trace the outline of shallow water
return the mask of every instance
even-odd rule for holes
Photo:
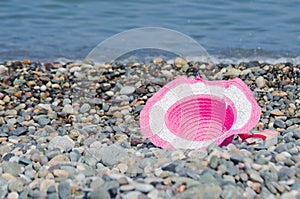
[[[200,43],[210,54],[225,61],[234,61],[248,59],[287,61],[300,62],[300,25],[299,4],[296,0],[286,1],[272,1],[268,0],[248,1],[225,1],[221,0],[209,1],[203,1],[189,0],[185,1],[173,0],[164,0],[153,2],[142,0],[129,0],[125,1],[117,0],[112,1],[104,0],[99,1],[95,0],[47,0],[39,1],[29,0],[25,2],[17,0],[2,0],[0,4],[0,60],[17,59],[28,59],[44,61],[56,59],[62,57],[73,59],[83,59],[98,43],[115,34],[133,28],[151,26],[169,28],[181,32],[190,36]]]

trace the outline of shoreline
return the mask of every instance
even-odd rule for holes
[[[213,198],[232,198],[236,197],[247,198],[296,198],[300,193],[300,66],[289,63],[271,64],[255,62],[243,63],[239,65],[221,64],[216,66],[203,63],[188,63],[184,60],[172,63],[156,57],[151,64],[130,63],[125,65],[115,63],[102,65],[72,62],[68,63],[51,62],[41,63],[28,60],[7,62],[0,64],[1,83],[0,90],[0,198],[46,198],[97,198],[100,194],[104,198],[195,198],[202,198],[208,194]],[[196,77],[199,73],[202,79],[217,80],[239,77],[249,86],[262,110],[261,118],[255,130],[274,129],[279,132],[278,143],[267,148],[247,145],[239,142],[223,147],[209,147],[206,151],[190,150],[165,150],[155,147],[141,136],[139,126],[139,114],[147,100],[159,89],[168,82],[178,76]]]

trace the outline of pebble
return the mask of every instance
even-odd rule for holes
[[[284,121],[280,119],[276,119],[274,122],[274,124],[273,124],[275,128],[286,128],[286,125]]]
[[[123,95],[129,95],[135,92],[135,87],[131,86],[123,86],[120,91],[120,94]]]
[[[135,189],[144,193],[148,193],[149,192],[154,188],[153,185],[149,184],[143,184],[139,183],[135,185]]]
[[[88,113],[86,112],[90,111],[91,107],[89,104],[85,103],[81,106],[80,111],[80,113]]]
[[[271,115],[280,116],[284,115],[284,113],[278,109],[275,109],[270,112]]]
[[[57,136],[51,139],[49,143],[48,148],[50,150],[54,150],[52,149],[58,148],[62,151],[70,151],[74,148],[75,144],[75,142],[67,135],[63,136]]]
[[[2,65],[0,65],[0,75],[1,75],[7,72],[8,70],[8,68]]]
[[[8,173],[14,176],[17,176],[22,173],[22,169],[21,165],[17,164],[19,163],[11,162],[3,162],[1,166],[2,166],[3,172]]]
[[[114,92],[112,91],[106,91],[105,94],[110,97],[114,96]]]
[[[60,198],[69,198],[73,197],[71,195],[71,187],[69,182],[67,181],[63,181],[59,183],[58,188],[58,193]]]
[[[98,188],[97,190],[93,190],[90,194],[90,199],[100,199],[98,198],[105,199],[109,199],[111,198],[107,190],[106,190],[102,188]]]
[[[123,161],[129,158],[129,156],[127,152],[125,151],[124,150],[121,146],[114,144],[115,145],[111,145],[105,148],[104,149],[102,152],[103,153],[102,158],[102,163],[105,165],[109,166],[116,165],[119,161],[123,160]]]
[[[75,114],[76,113],[73,107],[71,106],[73,105],[67,104],[63,106],[65,107],[62,109],[63,114],[64,113],[71,114]]]
[[[15,129],[10,131],[9,134],[11,135],[18,136],[22,135],[26,133],[26,128],[24,127],[19,127]]]
[[[16,192],[11,192],[7,195],[7,199],[18,199],[19,198],[19,194]]]
[[[181,68],[183,65],[187,64],[187,61],[184,59],[180,57],[177,57],[176,59],[175,57],[174,64],[177,68]]]
[[[258,88],[264,88],[266,85],[266,79],[265,81],[264,77],[260,76],[257,78],[256,78],[255,82]]]

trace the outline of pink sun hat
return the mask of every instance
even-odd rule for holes
[[[231,142],[234,135],[237,134],[246,135],[257,124],[260,118],[261,110],[253,96],[252,92],[242,80],[237,78],[231,80],[209,81],[198,78],[194,79],[179,77],[163,87],[148,100],[140,115],[140,121],[141,133],[155,145],[164,148],[199,149],[203,149],[212,144],[219,145],[225,145]]]

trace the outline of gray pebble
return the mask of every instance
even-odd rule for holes
[[[244,158],[242,154],[238,153],[233,153],[232,155],[231,153],[230,159],[233,163],[237,164],[241,162],[243,162],[243,160]]]
[[[86,112],[90,111],[91,107],[89,104],[85,103],[81,106],[80,111],[80,113],[88,113]]]
[[[218,160],[219,158],[217,156],[213,155],[210,159],[210,164],[209,164],[211,168],[216,169],[218,165]]]
[[[103,151],[102,159],[102,163],[105,165],[110,166],[114,165],[118,163],[120,159],[127,159],[129,157],[127,152],[120,146],[114,144],[104,148]]]
[[[26,133],[26,128],[24,127],[19,127],[15,129],[10,131],[9,134],[11,135],[18,136],[22,135]]]
[[[277,127],[280,128],[286,128],[286,125],[284,121],[280,119],[276,119],[274,122],[274,127],[277,128]]]
[[[223,187],[222,186],[222,191],[223,189],[221,196],[224,199],[226,199],[239,198],[239,197],[241,194],[238,190],[236,186],[231,185],[227,185]]]
[[[37,121],[39,125],[44,126],[50,123],[51,121],[48,117],[47,115],[38,115],[40,116],[35,116],[33,117],[35,121]]]
[[[121,88],[120,93],[122,95],[129,95],[133,93],[134,93],[135,89],[135,87],[131,86],[125,86]]]
[[[59,197],[58,193],[51,193],[47,195],[47,199],[59,199]]]
[[[9,184],[8,189],[12,192],[22,192],[24,187],[23,188],[23,183],[21,181],[17,180],[13,180],[9,182]]]
[[[71,198],[71,187],[69,182],[67,181],[63,181],[59,183],[58,188],[58,193],[60,198],[64,198],[67,199]]]
[[[249,169],[245,172],[247,172],[250,179],[257,182],[262,183],[263,183],[264,180],[263,179],[260,175],[260,173],[254,170],[250,169]]]
[[[22,173],[22,167],[18,164],[14,162],[4,162],[3,161],[2,166],[4,173],[9,173],[13,175],[13,176],[17,176]]]
[[[148,193],[149,192],[154,188],[153,185],[149,184],[145,184],[139,183],[135,185],[135,189],[144,193]]]
[[[48,145],[48,149],[51,150],[56,149],[54,148],[58,148],[64,151],[69,151],[73,149],[75,145],[75,143],[69,136],[65,135],[66,136],[57,136],[51,139],[51,140]]]
[[[293,133],[293,137],[296,139],[300,139],[300,130],[294,130]]]
[[[8,182],[2,178],[0,178],[0,199],[4,199],[8,191]]]
[[[91,192],[90,194],[90,198],[93,199],[101,199],[99,198],[104,199],[109,199],[111,198],[107,190],[106,190],[102,188],[98,188],[98,189]]]

